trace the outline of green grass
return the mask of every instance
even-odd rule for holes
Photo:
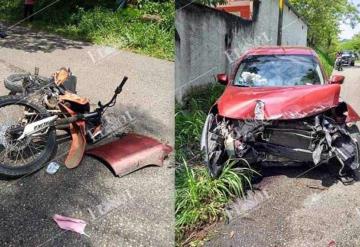
[[[233,199],[244,195],[245,187],[251,187],[250,179],[254,171],[249,168],[244,168],[235,171],[233,168],[235,161],[228,161],[221,175],[218,179],[213,179],[204,164],[202,164],[202,156],[200,152],[200,142],[201,132],[208,112],[210,108],[223,91],[224,87],[218,84],[212,84],[208,86],[195,89],[188,95],[183,105],[177,105],[176,110],[176,160],[177,164],[176,173],[176,239],[177,245],[182,246],[185,240],[194,233],[203,229],[207,226],[226,217],[224,211],[225,206]],[[196,240],[196,236],[193,240],[191,236],[189,241]]]
[[[329,78],[329,76],[331,76],[333,69],[334,64],[335,62],[334,58],[331,57],[324,52],[320,49],[316,49],[316,51],[319,57],[320,61],[324,67],[325,72]]]
[[[97,7],[85,10],[84,8],[78,7],[71,13],[64,11],[58,11],[63,14],[63,19],[57,14],[53,21],[51,17],[43,15],[37,16],[31,26],[37,29],[59,34],[65,37],[78,40],[90,41],[97,44],[111,46],[116,48],[125,49],[139,53],[163,59],[174,60],[174,34],[175,30],[174,23],[174,19],[175,7],[172,1],[157,2],[147,1],[142,1],[136,6],[130,6],[116,12],[108,8],[102,7]],[[14,22],[16,15],[20,18],[22,5],[15,5],[8,2],[6,6],[1,8],[9,11],[0,14],[1,19],[10,20]],[[149,20],[143,17],[147,15],[157,16],[159,20]],[[53,11],[49,9],[49,14]]]
[[[245,191],[245,187],[251,187],[250,177],[253,172],[250,168],[243,168],[235,171],[232,168],[236,161],[228,161],[222,173],[218,179],[213,179],[204,167],[189,167],[185,159],[182,165],[176,169],[176,233],[177,243],[179,244],[187,238],[191,232],[200,230],[205,226],[222,219],[226,217],[224,209],[226,204],[231,200],[235,198],[244,196]]]
[[[191,160],[195,162],[201,160],[200,153],[199,154],[202,128],[206,119],[207,113],[216,100],[221,94],[224,89],[224,86],[217,84],[209,84],[211,85],[196,88],[190,92],[184,100],[185,103],[182,105],[176,104],[176,111],[175,119],[176,125],[176,154],[177,160],[181,160],[183,157],[187,160]]]

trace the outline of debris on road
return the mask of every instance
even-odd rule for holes
[[[308,185],[307,186],[308,188],[320,190],[327,190],[328,188],[322,186]]]
[[[104,145],[86,151],[86,155],[94,156],[104,161],[110,165],[116,175],[123,176],[141,168],[146,166],[153,165],[162,166],[165,157],[172,152],[172,147],[164,144],[152,138],[146,136],[130,133],[119,139]]]
[[[335,247],[336,246],[336,242],[333,240],[331,240],[328,245],[328,247]]]
[[[84,231],[87,223],[85,221],[78,219],[55,214],[53,217],[53,219],[61,229],[68,230],[79,233],[85,235],[89,237]]]
[[[46,172],[51,175],[54,175],[58,170],[60,168],[60,164],[59,164],[55,162],[50,162],[48,166],[47,167]]]

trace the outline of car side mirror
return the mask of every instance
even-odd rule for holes
[[[220,84],[225,85],[229,84],[228,83],[228,76],[225,74],[218,74],[217,76],[217,80]]]
[[[333,75],[330,80],[330,84],[343,84],[343,83],[345,79],[345,77],[341,75]]]

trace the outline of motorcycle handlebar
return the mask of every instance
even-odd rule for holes
[[[122,81],[118,87],[116,88],[115,92],[116,94],[120,94],[122,90],[123,87],[128,79],[127,75],[126,77],[125,75]]]

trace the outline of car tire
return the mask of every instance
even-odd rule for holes
[[[356,143],[357,145],[357,149],[358,157],[359,161],[357,162],[360,162],[360,132],[357,126],[356,125],[352,125],[348,130],[349,131],[352,138]],[[360,163],[358,169],[352,170],[355,181],[360,181]]]
[[[223,170],[225,163],[225,161],[229,159],[228,158],[224,150],[221,150],[221,158],[218,159],[221,160],[220,164],[218,163],[212,163],[210,159],[209,158],[209,154],[210,152],[208,142],[209,138],[208,134],[209,134],[211,128],[213,128],[213,123],[215,119],[217,116],[212,113],[210,113],[207,117],[204,127],[203,132],[204,130],[204,145],[203,150],[204,160],[210,174],[213,178],[218,178],[221,174]]]

